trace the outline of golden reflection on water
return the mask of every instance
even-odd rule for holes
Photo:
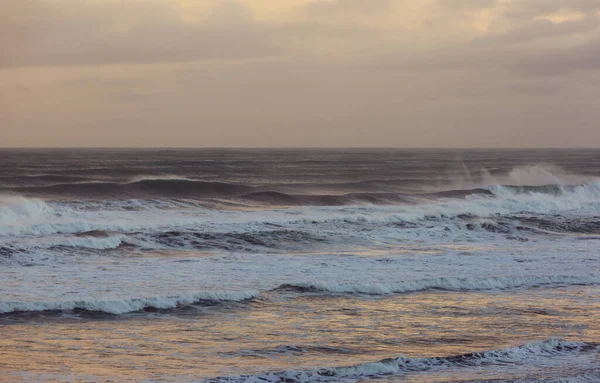
[[[31,376],[42,377],[42,381],[60,381],[60,377],[80,378],[84,381],[136,381],[144,379],[197,380],[206,377],[279,370],[348,365],[397,356],[445,356],[483,350],[503,348],[555,336],[594,342],[600,341],[600,287],[580,287],[535,289],[502,293],[475,293],[437,292],[380,297],[350,296],[273,296],[266,300],[249,303],[177,310],[164,313],[144,313],[115,317],[65,317],[53,316],[31,317],[9,316],[0,318],[0,383],[27,381]],[[26,370],[29,375],[18,375]]]

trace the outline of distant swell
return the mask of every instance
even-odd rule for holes
[[[161,179],[140,179],[129,182],[104,182],[100,181],[86,182],[62,183],[43,186],[9,187],[0,188],[0,192],[24,195],[30,197],[43,197],[108,200],[113,199],[154,199],[158,198],[173,199],[180,198],[229,200],[246,203],[281,206],[336,206],[370,204],[377,205],[413,204],[448,198],[463,199],[473,196],[487,197],[514,198],[542,195],[558,199],[562,198],[591,201],[600,199],[600,184],[596,183],[573,185],[551,184],[539,186],[491,185],[484,188],[458,189],[433,192],[408,193],[388,192],[385,188],[375,189],[371,191],[343,194],[312,194],[309,189],[297,194],[289,193],[291,186],[281,186],[286,192],[279,190],[277,186],[271,186],[275,189],[267,189],[267,186],[257,186],[220,182],[211,182],[178,178],[163,178]]]
[[[125,183],[107,182],[88,182],[56,184],[52,185],[9,188],[0,189],[6,192],[18,193],[30,197],[44,197],[98,199],[159,198],[234,198],[242,201],[270,205],[301,206],[337,206],[357,204],[378,204],[376,205],[415,203],[420,198],[463,198],[473,195],[483,195],[494,196],[491,191],[484,189],[452,190],[431,193],[410,195],[399,193],[353,193],[337,195],[293,194],[270,190],[261,190],[257,187],[238,184],[199,181],[183,179],[144,179],[137,181]]]
[[[484,189],[471,189],[467,190],[452,190],[433,193],[408,195],[399,193],[354,193],[339,195],[319,195],[303,194],[301,195],[289,194],[273,191],[267,191],[250,193],[239,197],[242,200],[271,205],[304,206],[337,206],[361,204],[387,205],[396,204],[414,204],[418,202],[423,198],[465,198],[472,195],[481,195],[492,196],[494,195],[491,191]]]
[[[269,372],[263,374],[221,377],[206,380],[207,383],[219,383],[223,382],[234,383],[277,383],[281,382],[292,383],[323,382],[356,381],[403,374],[409,372],[417,372],[456,367],[473,367],[492,364],[517,364],[542,358],[555,357],[576,353],[591,352],[597,348],[596,344],[566,341],[562,339],[552,338],[544,341],[528,343],[515,347],[483,352],[474,352],[455,356],[424,358],[408,358],[403,356],[385,359],[377,362],[360,364],[354,366],[308,370]]]
[[[581,185],[573,185],[551,184],[536,186],[506,185],[499,186],[516,194],[528,194],[535,193],[552,195],[559,196],[571,192],[575,191]]]
[[[59,183],[87,182],[91,180],[89,177],[68,175],[49,174],[27,175],[18,174],[20,175],[6,176],[0,176],[0,184],[2,184],[38,186]]]
[[[69,197],[92,198],[182,198],[225,198],[250,192],[253,188],[248,186],[217,182],[208,182],[183,179],[144,179],[138,181],[126,183],[102,182],[69,183],[46,186],[13,188],[8,190],[29,196],[46,197]]]
[[[266,191],[264,192],[257,192],[244,195],[238,198],[247,201],[272,205],[303,206],[338,206],[356,204],[364,204],[366,203],[382,205],[386,204],[407,203],[411,201],[408,197],[397,193],[356,193],[341,195],[295,195],[272,191]]]
[[[489,190],[480,188],[474,188],[476,189],[453,190],[449,190],[431,193],[423,195],[427,197],[444,198],[464,198],[475,195],[484,196],[494,196],[493,192]]]

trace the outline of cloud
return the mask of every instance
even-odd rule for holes
[[[587,144],[600,137],[594,124],[600,117],[596,104],[600,98],[600,23],[598,13],[600,2],[580,0],[432,0],[420,2],[369,0],[316,0],[284,16],[267,18],[255,8],[266,2],[211,0],[210,13],[185,18],[174,1],[95,0],[21,0],[0,2],[0,117],[6,137],[20,137],[20,143],[79,145],[202,145],[206,146],[331,145],[487,146]],[[553,137],[545,133],[545,128],[557,133]]]
[[[7,22],[0,27],[0,35],[6,37],[0,41],[4,51],[0,59],[0,66],[55,65],[84,65],[126,63],[144,63],[188,61],[207,59],[238,59],[262,57],[276,55],[279,49],[269,37],[268,31],[253,22],[242,7],[235,2],[225,1],[214,10],[206,24],[187,24],[180,18],[176,9],[165,2],[146,2],[128,1],[86,2],[71,0],[56,2],[41,0],[24,0],[23,3],[12,2],[3,5]]]
[[[494,22],[506,24],[501,29],[489,28],[487,32],[474,33],[469,37],[445,43],[435,40],[425,44],[400,46],[382,51],[370,60],[371,65],[378,66],[385,70],[407,71],[431,74],[442,71],[454,71],[462,69],[485,72],[494,71],[503,75],[524,79],[531,77],[555,76],[584,71],[600,70],[600,16],[593,10],[600,9],[600,2],[548,0],[548,3],[533,0],[506,3],[500,8],[494,9],[490,17]],[[554,11],[562,9],[565,4],[575,9],[585,10],[587,14],[575,19],[556,22],[541,17],[549,10]],[[505,20],[506,15],[512,11],[528,9],[530,18],[517,22]],[[455,3],[450,1],[443,3],[448,6],[454,5],[456,9],[470,9],[470,1]],[[474,7],[483,7],[484,3],[477,2]]]
[[[527,0],[525,1],[516,1],[512,2],[506,11],[503,16],[508,18],[522,21],[527,20],[531,20],[537,17],[567,10],[580,12],[586,14],[592,14],[600,10],[600,3],[596,0]]]
[[[523,71],[527,74],[533,76],[549,76],[562,75],[573,72],[595,70],[600,70],[600,37],[596,39],[582,43],[561,47],[557,49],[542,51],[537,54],[523,57],[519,62],[515,63],[516,68]]]
[[[483,70],[500,69],[520,75],[552,75],[597,68],[600,18],[595,12],[600,9],[600,2],[584,0],[536,0],[501,2],[494,0],[437,0],[436,4],[447,10],[447,22],[436,26],[429,26],[427,13],[422,15],[422,30],[406,30],[402,28],[378,28],[376,16],[371,26],[354,23],[355,16],[383,12],[389,15],[399,0],[314,0],[300,10],[304,17],[299,21],[255,21],[251,9],[233,0],[215,0],[210,12],[201,23],[183,21],[179,9],[168,1],[148,2],[107,0],[99,2],[24,0],[18,2],[2,2],[0,6],[5,23],[0,23],[0,43],[3,48],[0,58],[0,67],[101,65],[112,64],[151,64],[223,60],[239,63],[254,59],[279,60],[291,69],[298,66],[359,66],[373,70],[390,69],[426,72],[467,68]],[[492,27],[487,34],[465,30],[446,42],[443,32],[453,28],[452,16],[464,24],[466,19],[457,17],[455,11],[463,13],[484,8],[490,9],[492,23],[505,24],[500,30]],[[557,22],[538,17],[565,9],[587,12],[582,18]],[[336,23],[327,23],[325,16],[336,17]],[[514,21],[515,15],[521,15],[522,21]]]
[[[104,2],[84,2],[77,0],[64,0],[60,2],[51,2],[47,0],[23,0],[23,3],[3,3],[2,8],[7,22],[0,24],[0,44],[3,49],[0,58],[0,67],[127,64],[148,64],[210,60],[242,60],[282,57],[290,53],[294,55],[307,51],[336,49],[341,41],[351,41],[355,44],[372,37],[376,31],[367,27],[343,24],[332,25],[309,20],[284,23],[255,21],[250,10],[233,0],[215,1],[215,5],[202,23],[192,23],[182,20],[177,8],[165,1],[148,2],[108,0]]]
[[[362,14],[389,12],[391,9],[391,0],[318,0],[307,4],[304,8],[304,12],[308,15],[314,17],[326,17],[345,16],[349,14]]]
[[[438,5],[446,9],[456,10],[460,10],[462,11],[466,10],[470,11],[482,9],[486,8],[490,8],[498,4],[498,0],[437,0],[437,5]]]
[[[587,17],[580,20],[570,20],[557,23],[544,19],[539,19],[527,22],[503,33],[491,33],[486,35],[481,38],[481,42],[486,44],[493,43],[497,43],[512,44],[516,43],[529,42],[538,39],[569,36],[567,35],[586,33],[592,31],[600,26],[600,19],[597,17]]]

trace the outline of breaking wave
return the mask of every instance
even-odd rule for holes
[[[423,199],[430,200],[449,198],[491,197],[506,198],[533,196],[583,201],[600,200],[600,181],[593,177],[567,173],[558,167],[546,165],[518,166],[503,175],[493,175],[485,170],[469,172],[461,179],[449,179],[445,182],[433,179],[376,179],[337,184],[328,183],[247,185],[238,183],[204,181],[174,175],[134,176],[122,181],[59,175],[46,175],[26,177],[28,186],[9,186],[19,180],[5,182],[0,191],[39,198],[105,199],[173,199],[180,198],[203,199],[231,199],[254,204],[288,206],[338,206],[358,204],[386,205],[420,203]],[[336,190],[345,194],[335,194],[322,193],[328,190]],[[406,181],[412,186],[406,190]],[[37,181],[32,183],[30,178]]]
[[[223,377],[207,379],[205,383],[253,383],[257,382],[266,383],[276,383],[283,382],[290,383],[331,382],[345,380],[355,381],[370,378],[381,378],[392,375],[402,375],[409,372],[416,372],[445,369],[455,367],[474,367],[484,365],[502,364],[501,365],[522,363],[538,359],[592,351],[598,348],[596,344],[568,341],[557,338],[551,338],[544,341],[528,343],[515,347],[482,352],[474,352],[455,356],[422,358],[408,358],[403,356],[385,359],[377,362],[360,364],[354,366],[291,371],[269,372],[261,374]]]
[[[310,233],[306,231],[294,230],[256,230],[258,231],[220,233],[212,232],[176,231],[165,232],[145,237],[144,244],[155,243],[170,248],[183,248],[200,250],[215,249],[230,251],[252,251],[253,248],[282,249],[289,249],[327,241],[325,237]]]
[[[0,196],[0,224],[9,223],[11,224],[20,222],[24,220],[34,219],[45,215],[51,208],[43,201],[35,199],[29,199],[19,196],[6,195],[4,196]]]
[[[477,195],[494,196],[491,191],[483,189],[472,189],[470,190],[453,190],[431,193],[422,194],[382,193],[354,193],[338,195],[287,194],[275,191],[267,191],[250,193],[237,197],[241,200],[270,205],[295,206],[332,206],[355,205],[367,204],[380,205],[413,204],[420,202],[424,198],[434,199],[437,198],[454,198],[463,199],[469,196]]]
[[[23,312],[66,311],[77,311],[98,312],[117,315],[122,314],[141,311],[150,311],[172,309],[187,306],[194,304],[249,300],[258,296],[260,292],[254,291],[206,291],[202,292],[186,293],[178,295],[169,295],[140,298],[105,300],[100,299],[95,300],[52,301],[42,302],[0,302],[0,313],[5,314]]]
[[[339,206],[355,204],[363,204],[367,203],[383,205],[388,204],[407,203],[411,201],[409,197],[396,193],[356,193],[340,195],[296,195],[273,191],[267,191],[252,193],[240,196],[239,199],[246,201],[271,205],[296,206]]]
[[[448,190],[430,193],[409,194],[386,192],[371,192],[340,194],[290,194],[275,190],[262,190],[254,186],[216,182],[208,182],[177,178],[151,179],[145,178],[124,183],[94,181],[90,182],[69,183],[27,187],[5,188],[4,192],[18,193],[29,197],[46,198],[120,199],[181,198],[204,199],[232,199],[240,201],[269,205],[292,206],[336,206],[360,204],[389,205],[415,203],[424,198],[430,199],[443,198],[464,198],[475,195],[488,196],[495,195],[489,190],[480,188],[461,190]]]
[[[301,293],[325,293],[348,294],[382,295],[430,291],[436,290],[441,291],[478,291],[501,290],[529,287],[584,285],[593,285],[600,284],[600,275],[590,275],[586,276],[541,276],[517,277],[469,278],[448,277],[416,280],[393,283],[339,283],[325,282],[305,283],[283,284],[274,291],[289,291]]]
[[[287,283],[267,291],[250,290],[246,291],[207,291],[169,295],[160,295],[142,298],[106,299],[91,299],[60,301],[10,301],[0,302],[0,313],[4,314],[30,312],[59,311],[60,312],[77,311],[98,312],[117,315],[134,312],[176,309],[195,304],[231,301],[244,301],[260,297],[268,299],[272,293],[323,294],[350,294],[385,295],[431,291],[473,291],[508,290],[506,289],[583,285],[595,285],[600,284],[600,276],[594,275],[587,276],[548,276],[526,277],[484,278],[442,278],[417,280],[394,283],[333,283],[329,282],[307,283]]]
[[[492,199],[512,204],[513,209],[543,204],[551,208],[561,209],[592,202],[600,202],[600,180],[588,177],[578,177],[562,174],[559,170],[540,167],[514,168],[508,175],[499,178],[483,177],[477,182],[456,182],[453,189],[450,185],[434,187],[423,185],[421,192],[415,190],[393,191],[384,184],[396,185],[397,180],[360,181],[360,185],[371,185],[372,189],[344,194],[314,194],[327,186],[315,184],[311,187],[288,185],[250,185],[222,182],[211,182],[173,176],[151,177],[133,177],[124,182],[98,180],[15,187],[4,186],[0,191],[35,198],[49,198],[104,201],[108,204],[115,200],[136,202],[123,205],[123,209],[144,209],[148,204],[167,209],[191,205],[185,199],[206,201],[208,207],[212,206],[209,202],[222,202],[212,207],[219,209],[237,208],[246,204],[266,206],[337,206],[360,205],[410,205],[435,203],[449,199],[482,201]],[[12,202],[12,215],[26,215],[44,209],[43,202],[35,199],[22,199],[19,205]],[[12,218],[9,211],[0,202],[0,221]],[[302,192],[296,193],[290,191],[297,190]]]
[[[424,203],[444,199],[464,199],[476,197],[495,197],[499,199],[523,198],[532,197],[559,201],[563,199],[565,203],[600,201],[600,181],[586,184],[576,185],[552,184],[526,186],[528,185],[491,185],[469,189],[455,189],[424,193],[355,193],[336,195],[291,194],[275,191],[257,191],[236,197],[240,200],[269,205],[296,206],[335,206],[368,204],[379,205],[412,204]]]
[[[446,382],[449,383],[595,383],[600,382],[600,373],[594,369],[580,374],[572,375],[564,375],[557,377],[531,377],[515,379],[500,379],[486,380],[466,381],[456,382],[458,381]]]

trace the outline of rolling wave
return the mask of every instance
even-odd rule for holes
[[[0,184],[7,185],[13,185],[13,187],[26,186],[43,186],[58,183],[65,183],[88,182],[93,180],[90,177],[69,175],[51,174],[34,174],[30,175],[16,175],[0,176]]]
[[[242,201],[270,205],[293,206],[336,206],[360,204],[386,205],[416,203],[421,198],[433,199],[440,198],[455,198],[460,199],[475,195],[486,196],[495,195],[489,190],[480,188],[460,190],[448,190],[430,193],[418,193],[414,194],[370,192],[341,194],[290,194],[275,190],[262,190],[258,187],[238,184],[215,182],[209,182],[185,179],[144,179],[125,183],[107,182],[86,182],[55,184],[51,185],[9,188],[0,189],[6,192],[18,193],[28,197],[45,198],[119,199],[170,198],[199,198],[226,199],[231,198]]]
[[[533,185],[491,185],[486,187],[496,195],[500,196],[509,195],[542,195],[558,197],[567,196],[578,198],[596,199],[600,198],[600,181],[592,181],[592,182],[581,184],[555,184]]]
[[[184,293],[173,295],[161,295],[139,298],[107,299],[87,299],[64,301],[0,301],[0,314],[47,312],[60,312],[83,311],[117,315],[134,312],[176,309],[196,304],[233,301],[237,302],[246,301],[260,297],[267,299],[273,294],[291,293],[298,294],[349,294],[384,295],[434,291],[495,291],[522,288],[575,286],[580,285],[600,285],[600,276],[596,275],[587,276],[547,276],[488,278],[441,278],[416,280],[393,283],[338,283],[326,282],[304,283],[287,283],[265,291],[252,290],[244,291],[207,291]]]
[[[200,292],[186,293],[178,295],[168,295],[143,298],[118,299],[110,300],[99,299],[64,301],[32,302],[23,301],[19,302],[0,302],[0,313],[4,314],[11,313],[38,312],[59,312],[78,311],[97,312],[115,315],[141,311],[151,311],[171,309],[188,306],[193,304],[208,303],[214,303],[230,301],[244,301],[257,297],[260,293],[256,291],[204,291]]]
[[[439,382],[442,383],[596,383],[600,382],[600,373],[595,369],[589,369],[591,370],[568,375],[568,373],[555,377],[532,377],[513,379],[490,379],[471,381],[473,380],[465,381],[453,381]]]
[[[478,291],[501,290],[550,286],[593,285],[600,284],[600,275],[576,276],[559,276],[502,277],[480,278],[467,278],[449,277],[415,280],[392,283],[342,283],[324,282],[283,284],[274,290],[284,292],[288,291],[300,293],[350,294],[383,295],[431,291]]]
[[[312,244],[326,242],[328,239],[321,235],[311,233],[306,231],[281,229],[283,230],[260,230],[241,232],[228,232],[224,233],[212,232],[178,231],[171,231],[145,236],[143,244],[156,243],[166,246],[168,248],[184,248],[200,250],[216,249],[230,251],[251,251],[256,248],[279,249],[290,249]]]
[[[600,183],[567,186],[563,185],[521,187],[502,186],[408,195],[395,193],[356,193],[341,195],[297,195],[271,191],[257,191],[249,186],[178,179],[144,179],[122,184],[108,183],[72,184],[78,187],[91,188],[97,191],[109,190],[181,193],[190,193],[195,190],[206,195],[233,194],[230,200],[276,207],[242,215],[227,210],[219,211],[191,205],[162,209],[139,204],[139,209],[116,209],[104,200],[95,202],[95,210],[78,210],[74,204],[15,196],[0,196],[0,261],[24,250],[61,246],[102,250],[116,249],[123,245],[133,245],[146,249],[171,249],[243,251],[262,251],[266,249],[291,250],[301,246],[345,243],[367,245],[413,238],[425,234],[438,238],[466,234],[488,239],[491,232],[508,239],[526,240],[535,235],[574,235],[586,240],[600,234]],[[314,205],[297,210],[294,206]],[[292,207],[288,209],[277,209],[281,205]],[[363,204],[376,205],[362,208]],[[333,205],[342,208],[327,208]]]
[[[266,191],[262,192],[256,192],[243,195],[237,198],[241,200],[270,205],[295,206],[339,206],[357,204],[370,204],[383,205],[390,204],[407,203],[411,202],[410,197],[395,193],[356,193],[340,195],[296,195],[273,191]]]
[[[219,250],[250,252],[270,250],[293,250],[308,246],[312,248],[327,246],[377,245],[381,240],[390,243],[427,235],[434,241],[449,237],[476,236],[484,240],[492,235],[511,240],[527,241],[537,236],[569,235],[584,239],[596,239],[600,233],[600,215],[579,216],[567,213],[559,214],[562,209],[574,208],[573,202],[564,202],[564,207],[555,201],[538,201],[507,202],[488,200],[437,204],[409,205],[390,212],[387,207],[379,208],[367,215],[358,208],[332,210],[317,208],[300,212],[284,210],[250,215],[248,220],[237,221],[236,215],[204,213],[195,209],[192,215],[186,211],[174,213],[164,211],[153,215],[146,212],[111,212],[110,216],[105,212],[81,214],[37,200],[15,199],[10,204],[0,205],[0,246],[4,249],[0,254],[0,260],[16,250],[62,247],[94,249],[118,249],[121,245],[136,246],[142,249]]]
[[[43,201],[35,199],[29,199],[19,196],[0,196],[0,223],[10,224],[30,219],[40,218],[50,211],[51,208]]]
[[[384,187],[377,186],[368,191],[343,194],[316,194],[309,189],[297,194],[288,192],[294,189],[294,185],[249,185],[221,182],[210,182],[178,177],[165,177],[159,178],[137,177],[125,182],[116,182],[96,181],[57,183],[41,186],[11,187],[3,186],[0,191],[38,198],[63,198],[99,200],[132,199],[175,199],[179,198],[228,200],[270,206],[336,206],[369,204],[376,205],[392,205],[413,204],[444,199],[464,199],[474,197],[519,198],[535,196],[546,199],[550,198],[580,201],[600,201],[600,182],[596,181],[580,184],[553,183],[540,185],[530,185],[492,184],[470,188],[459,188],[427,192],[390,192]],[[322,186],[317,185],[313,191],[322,190]],[[378,180],[374,185],[379,185],[384,181]]]
[[[270,205],[295,206],[336,206],[368,204],[377,205],[414,204],[419,202],[424,198],[430,199],[443,198],[454,198],[461,199],[475,195],[491,196],[495,195],[489,190],[476,188],[468,190],[453,190],[431,193],[410,194],[394,193],[353,193],[337,195],[288,194],[275,191],[269,191],[255,192],[243,195],[237,198],[246,201],[250,201]]]
[[[495,194],[491,191],[487,189],[479,188],[475,188],[471,189],[459,189],[447,190],[436,192],[423,194],[419,195],[430,198],[454,198],[463,199],[467,197],[474,196],[494,196]]]
[[[249,186],[219,182],[209,182],[184,179],[167,179],[143,179],[127,183],[107,182],[90,182],[57,184],[46,186],[37,186],[4,189],[4,190],[23,194],[27,196],[45,197],[111,198],[181,198],[185,197],[196,198],[225,198],[249,192],[254,189]]]
[[[451,368],[456,367],[473,367],[498,364],[503,365],[530,362],[538,359],[590,352],[597,352],[598,345],[593,343],[573,342],[555,338],[551,338],[543,341],[528,343],[515,347],[489,351],[468,353],[454,356],[423,358],[408,358],[403,356],[385,359],[377,362],[361,364],[347,367],[325,368],[309,370],[270,372],[254,375],[231,376],[206,379],[205,383],[253,383],[257,382],[266,383],[274,383],[278,382],[295,383],[349,381],[358,381],[370,378],[383,378],[387,376],[401,375],[410,372],[418,372]]]

